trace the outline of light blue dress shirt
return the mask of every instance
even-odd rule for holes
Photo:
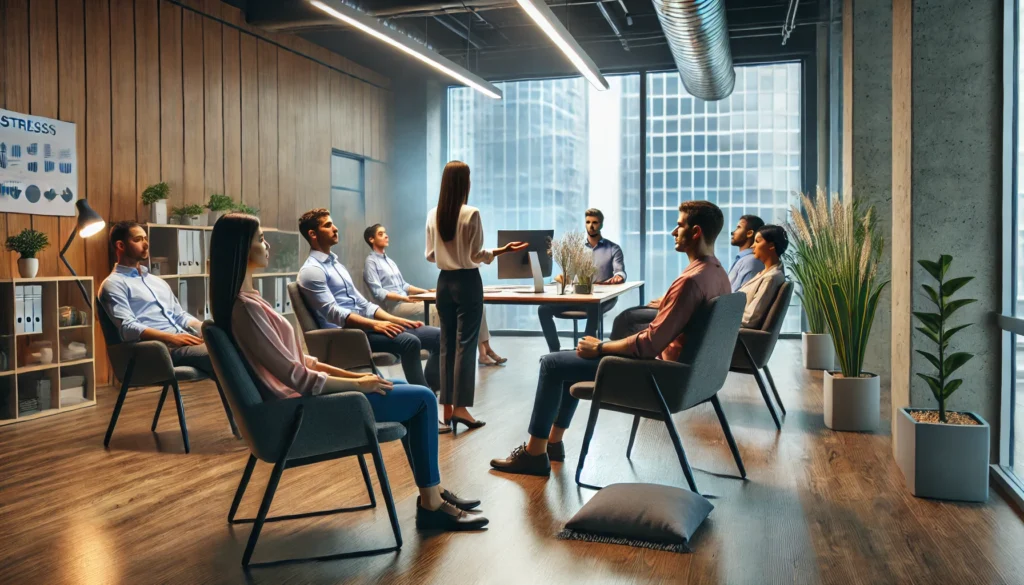
[[[753,256],[753,250],[749,248],[738,253],[730,270],[729,275],[732,291],[736,292],[748,281],[763,270],[765,268],[762,262]]]
[[[353,313],[372,320],[379,307],[375,304],[368,301],[356,288],[350,274],[334,253],[328,254],[313,250],[303,265],[298,276],[298,285],[306,301],[312,309],[321,328],[343,328],[349,315]]]
[[[119,330],[123,341],[138,341],[143,331],[148,328],[170,333],[190,332],[189,324],[196,318],[183,310],[178,300],[165,280],[157,276],[151,275],[146,267],[142,266],[140,270],[118,264],[100,286],[100,301],[114,324]]]
[[[624,282],[626,278],[626,273],[624,265],[623,253],[619,245],[609,240],[604,239],[600,239],[596,247],[591,247],[588,237],[585,241],[585,245],[593,250],[593,258],[597,269],[594,282],[603,282],[608,280],[617,275],[622,277]]]
[[[387,293],[393,293],[407,295],[411,285],[404,278],[396,263],[385,254],[373,251],[365,260],[363,277],[372,297],[379,303],[387,304]]]

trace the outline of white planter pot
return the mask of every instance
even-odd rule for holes
[[[904,475],[907,486],[916,497],[975,502],[984,502],[988,500],[989,488],[990,427],[983,418],[972,412],[963,412],[982,424],[973,426],[932,423],[918,423],[907,410],[926,410],[903,408],[897,414],[896,427],[897,437],[897,463]]]
[[[215,225],[218,220],[229,212],[221,210],[223,211],[209,211],[207,218],[207,225],[211,227]]]
[[[818,370],[831,370],[835,369],[835,355],[833,342],[830,334],[822,334],[802,333],[802,342],[803,364],[805,369]]]
[[[183,224],[193,226],[199,226],[203,225],[202,218],[199,214],[194,216],[183,216]]]
[[[157,224],[167,224],[168,222],[167,207],[166,200],[161,200],[154,203],[150,204],[150,223]]]
[[[877,375],[864,372],[867,377],[853,378],[845,378],[826,370],[824,374],[823,388],[824,392],[824,421],[827,428],[840,431],[874,431],[878,427],[880,415],[880,380]]]
[[[18,258],[18,267],[19,275],[23,278],[33,278],[37,276],[39,265],[39,260],[36,258]]]

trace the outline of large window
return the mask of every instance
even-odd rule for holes
[[[1024,126],[1020,114],[1021,81],[1024,77],[1024,55],[1019,40],[1011,47],[1015,54],[1016,74],[1013,85],[1015,90],[1014,111],[1015,139],[1011,141],[1014,152],[1015,164],[1009,187],[1015,194],[1013,221],[1015,225],[1013,245],[1016,251],[1014,258],[1014,276],[1012,280],[1015,285],[1012,293],[1015,301],[1012,307],[1012,316],[1020,319],[1024,318],[1024,214],[1020,213],[1024,206],[1024,188],[1019,178],[1020,170],[1024,164],[1024,147],[1020,138]],[[1008,453],[1009,465],[1019,475],[1024,467],[1024,433],[1018,433],[1015,423],[1024,417],[1024,392],[1019,392],[1019,388],[1024,388],[1024,336],[1016,335],[1012,337],[1015,351],[1011,357],[1012,362],[1009,366],[1013,373],[1010,387],[1006,389],[1010,406]],[[1017,8],[1017,37],[1024,26],[1021,17],[1022,11]]]
[[[661,295],[687,264],[686,256],[675,252],[671,237],[681,201],[697,199],[713,201],[723,209],[726,223],[715,253],[728,269],[737,249],[730,248],[728,234],[742,214],[757,214],[769,223],[783,223],[802,188],[801,66],[798,62],[735,67],[737,79],[733,95],[718,102],[706,102],[688,95],[675,71],[646,74],[646,122],[641,133],[640,74],[609,77],[610,91],[597,92],[582,78],[499,83],[505,98],[490,100],[465,87],[449,89],[448,157],[469,163],[474,177],[470,203],[480,208],[491,246],[498,229],[554,229],[557,234],[583,227],[583,210],[596,206],[606,215],[604,236],[623,245],[629,280],[645,279],[648,300]],[[488,306],[489,325],[494,329],[539,330],[535,310],[528,308]],[[800,332],[800,310],[790,311],[784,326],[786,332]],[[626,298],[607,319],[606,328],[615,313],[636,303],[637,298]],[[483,270],[485,284],[497,283],[495,267]],[[646,133],[646,161],[640,161],[640,139]],[[646,192],[641,200],[641,167],[646,168]],[[647,253],[641,259],[641,240]]]

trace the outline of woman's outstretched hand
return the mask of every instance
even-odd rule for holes
[[[504,254],[510,252],[517,252],[525,249],[530,245],[525,242],[511,242],[500,248],[495,251],[495,255],[499,255]]]

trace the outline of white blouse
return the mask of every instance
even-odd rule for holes
[[[760,329],[767,314],[775,300],[779,290],[785,281],[785,274],[782,264],[780,263],[759,273],[741,287],[738,292],[743,292],[746,296],[746,304],[741,324],[741,328]]]
[[[443,242],[437,226],[437,208],[430,209],[426,225],[426,241],[425,256],[428,261],[433,262],[442,270],[476,269],[481,263],[490,264],[493,260],[495,251],[482,248],[484,236],[479,210],[469,205],[463,205],[460,211],[455,237],[449,242]]]

